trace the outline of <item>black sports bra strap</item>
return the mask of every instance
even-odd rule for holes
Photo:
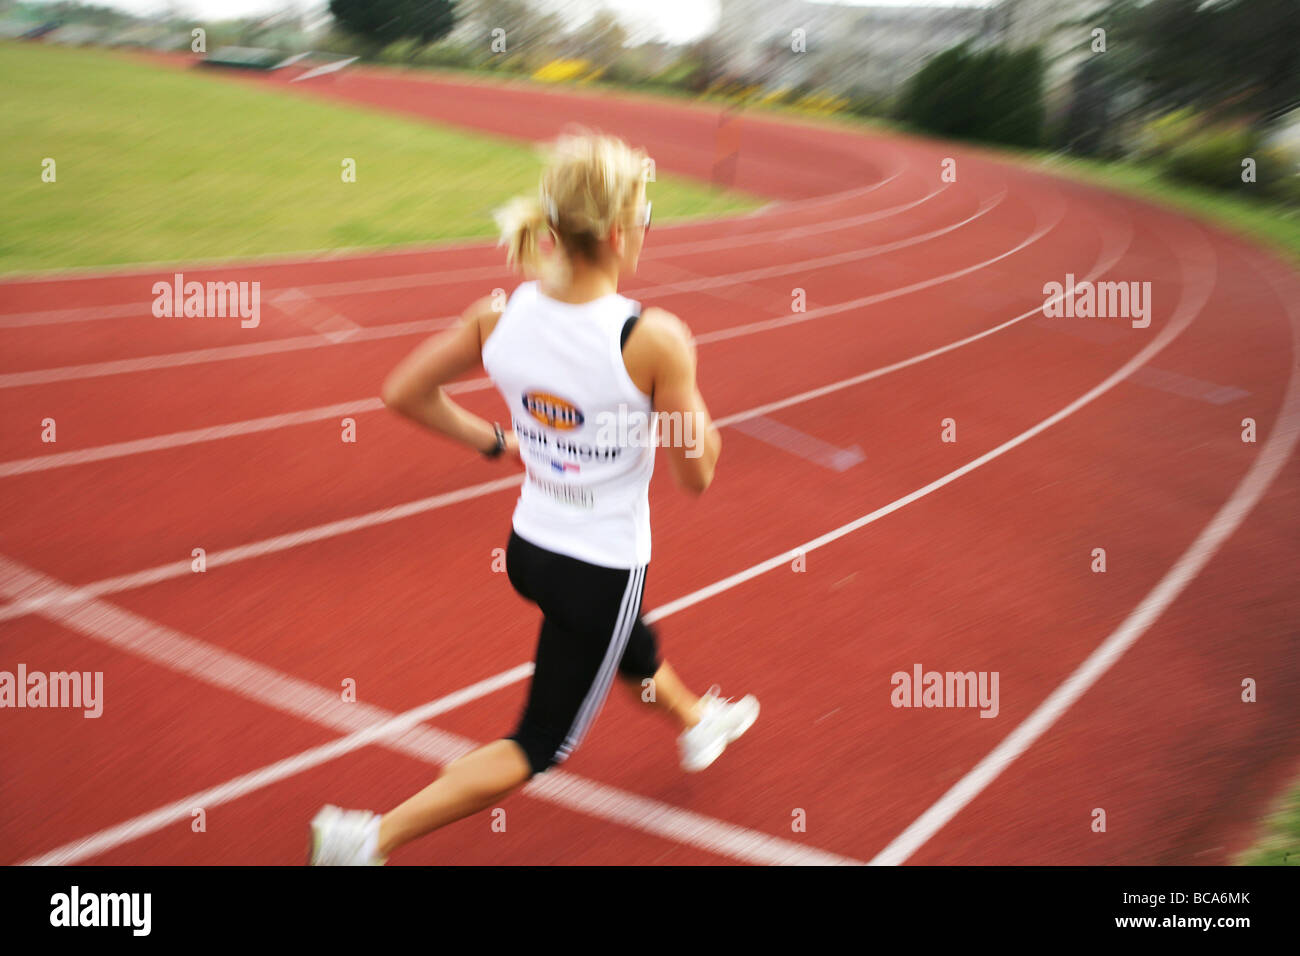
[[[624,348],[629,337],[633,329],[641,314],[641,303],[634,303],[634,311],[632,315],[627,318],[622,328],[620,339],[620,351]]]

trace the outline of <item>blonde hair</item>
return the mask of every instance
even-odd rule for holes
[[[494,214],[502,235],[499,244],[506,247],[508,265],[526,274],[536,274],[547,266],[560,273],[567,267],[564,259],[577,255],[594,260],[600,245],[616,223],[627,223],[642,192],[650,160],[643,150],[631,148],[617,137],[584,131],[565,133],[552,144],[541,177],[537,198],[516,198]],[[565,254],[543,263],[540,241],[547,230],[555,236],[557,248]]]

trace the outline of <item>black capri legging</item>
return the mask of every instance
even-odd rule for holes
[[[602,708],[616,672],[633,681],[652,677],[660,665],[655,633],[639,618],[646,568],[616,569],[597,566],[538,547],[512,532],[506,554],[507,574],[518,593],[539,606],[544,616],[537,645],[535,668],[525,709],[515,732],[510,737],[525,751],[534,776],[565,760],[579,745]]]

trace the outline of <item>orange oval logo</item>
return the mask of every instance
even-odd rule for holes
[[[575,405],[563,398],[543,392],[530,391],[523,394],[522,399],[524,407],[536,420],[549,427],[559,430],[571,430],[582,425],[584,421],[584,415]]]

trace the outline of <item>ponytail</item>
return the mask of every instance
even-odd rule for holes
[[[507,253],[507,262],[510,267],[525,274],[535,273],[539,266],[540,254],[540,237],[548,227],[545,213],[538,199],[515,198],[493,215],[501,232],[498,245],[505,245]]]

